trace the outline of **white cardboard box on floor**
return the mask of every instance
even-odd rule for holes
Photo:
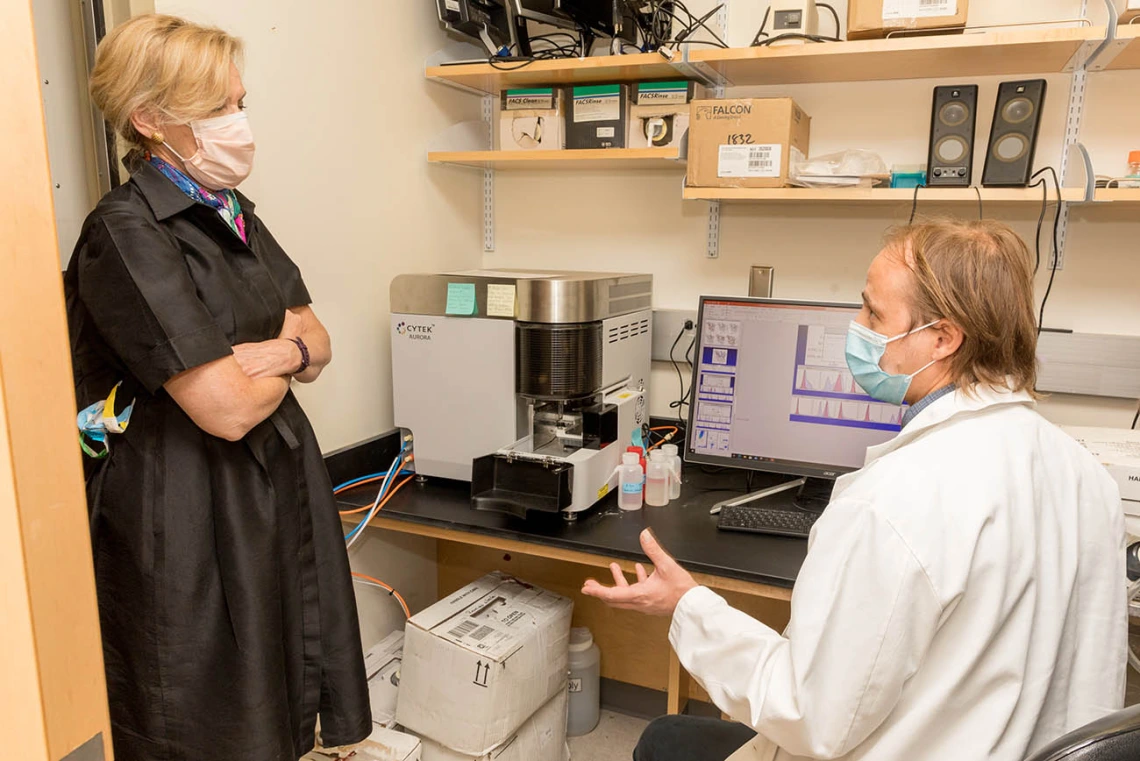
[[[334,761],[338,759],[352,759],[352,761],[421,761],[422,744],[418,737],[383,727],[375,727],[369,738],[359,745],[335,749],[316,749],[303,757],[300,761]]]
[[[404,631],[397,631],[392,633],[365,654],[365,668],[367,676],[373,723],[386,728],[395,727],[395,716],[401,672],[401,665],[404,637]]]
[[[568,644],[572,601],[496,572],[482,578],[414,616],[406,626],[401,680],[396,717],[399,724],[452,750],[473,757],[480,757],[506,741],[564,686],[567,672]]]
[[[566,736],[568,701],[568,690],[564,687],[513,735],[489,752],[478,756],[456,752],[426,737],[421,738],[423,744],[422,761],[564,761],[568,755]]]

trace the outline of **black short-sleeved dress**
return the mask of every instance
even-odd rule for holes
[[[234,345],[277,337],[286,308],[310,303],[298,269],[256,217],[253,203],[241,196],[249,245],[242,242],[212,208],[195,202],[152,166],[143,162],[129,182],[106,195],[86,221],[64,279],[79,408],[104,399],[119,380],[122,404],[138,398],[127,431],[111,437],[109,458],[87,461],[87,490],[115,751],[118,761],[295,761],[312,747],[318,712],[326,746],[358,742],[370,734],[371,720],[354,596],[337,508],[315,435],[291,391],[274,414],[240,441],[230,442],[202,432],[163,389],[163,383],[182,371],[231,354]]]

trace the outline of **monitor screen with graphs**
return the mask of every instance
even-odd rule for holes
[[[845,364],[846,329],[861,307],[854,304],[818,303],[732,297],[701,297],[697,331],[686,460],[693,462],[830,479],[863,466],[867,447],[892,439],[901,428],[902,408],[874,400],[859,388]]]

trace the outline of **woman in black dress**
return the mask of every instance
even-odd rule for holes
[[[311,309],[301,274],[236,188],[252,168],[253,144],[243,106],[244,91],[235,63],[241,43],[223,32],[164,16],[143,16],[115,29],[100,46],[91,85],[94,100],[119,134],[133,144],[131,180],[104,197],[86,221],[65,277],[77,397],[81,409],[106,399],[116,384],[115,414],[134,399],[128,425],[120,434],[90,431],[85,440],[87,459],[89,508],[115,752],[118,761],[294,761],[312,748],[317,716],[326,746],[355,743],[370,734],[371,722],[355,604],[338,510],[313,430],[290,389],[291,381],[312,382],[331,358],[328,336]]]

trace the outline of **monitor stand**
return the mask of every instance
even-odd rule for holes
[[[720,502],[713,507],[709,514],[718,514],[723,508],[744,505],[796,489],[797,493],[793,500],[795,507],[801,510],[817,513],[823,512],[829,502],[834,482],[827,479],[805,477]]]

